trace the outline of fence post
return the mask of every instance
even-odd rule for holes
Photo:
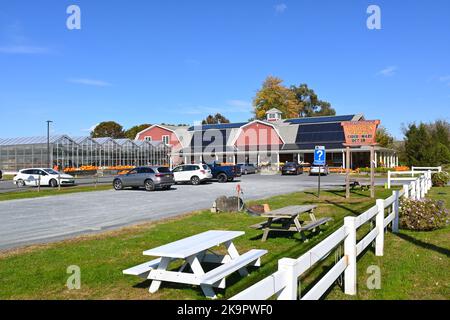
[[[282,290],[278,296],[277,300],[297,300],[298,284],[298,278],[295,272],[295,266],[298,262],[294,259],[287,258],[283,258],[279,260],[278,266],[278,270],[286,271],[287,275],[288,274],[286,287]]]
[[[409,199],[409,185],[403,185],[404,197],[407,199]]]
[[[398,233],[399,231],[399,191],[397,190],[393,192],[393,193],[395,197],[395,200],[393,204],[393,208],[395,215],[392,225],[392,232],[394,233]]]
[[[39,173],[38,180],[38,192],[42,191],[41,190],[41,176]]]
[[[438,170],[439,173],[442,172],[442,166],[440,166],[439,165]]]
[[[415,184],[414,182],[410,182],[411,191],[410,195],[410,199],[413,200],[415,200]]]
[[[428,185],[428,190],[431,190],[432,186],[432,173],[430,169],[428,172],[428,181],[427,179]]]
[[[391,171],[388,171],[388,189],[391,189]]]
[[[376,229],[378,230],[378,234],[375,240],[375,252],[376,256],[383,256],[384,248],[384,200],[380,199],[376,200],[376,204],[378,208],[378,212],[376,216]]]
[[[415,181],[416,189],[415,188],[416,195],[415,200],[420,200],[421,198],[420,180],[421,179],[416,179]]]
[[[424,199],[426,194],[425,180],[425,176],[421,176],[420,178],[421,188],[421,199]]]
[[[356,237],[356,223],[355,225],[356,217],[344,217],[344,225],[347,235],[347,236],[344,242],[344,254],[347,260],[347,266],[344,272],[344,290],[345,294],[350,295],[356,295],[357,289],[357,260]]]
[[[61,177],[59,173],[58,175],[58,191],[62,190],[61,189]]]

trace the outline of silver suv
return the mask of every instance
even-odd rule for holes
[[[122,190],[127,187],[130,187],[134,189],[138,189],[142,187],[149,191],[153,191],[157,189],[167,190],[171,188],[175,183],[174,176],[170,169],[166,167],[158,166],[153,166],[149,167],[137,167],[131,170],[125,174],[116,176],[113,181],[113,185],[115,190]]]

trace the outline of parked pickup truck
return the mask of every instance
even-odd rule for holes
[[[213,178],[213,179],[217,179],[219,183],[231,182],[232,181],[237,177],[241,177],[241,170],[239,166],[235,165],[221,165],[214,162],[214,163],[210,164],[206,164],[210,167]]]

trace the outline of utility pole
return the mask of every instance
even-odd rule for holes
[[[54,122],[50,120],[45,121],[47,122],[47,162],[48,168],[50,168],[52,167],[50,161],[50,128],[50,124]]]

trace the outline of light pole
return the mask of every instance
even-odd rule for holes
[[[50,161],[50,128],[50,124],[54,122],[50,120],[45,121],[47,122],[47,162],[48,168],[50,168],[52,167]]]

